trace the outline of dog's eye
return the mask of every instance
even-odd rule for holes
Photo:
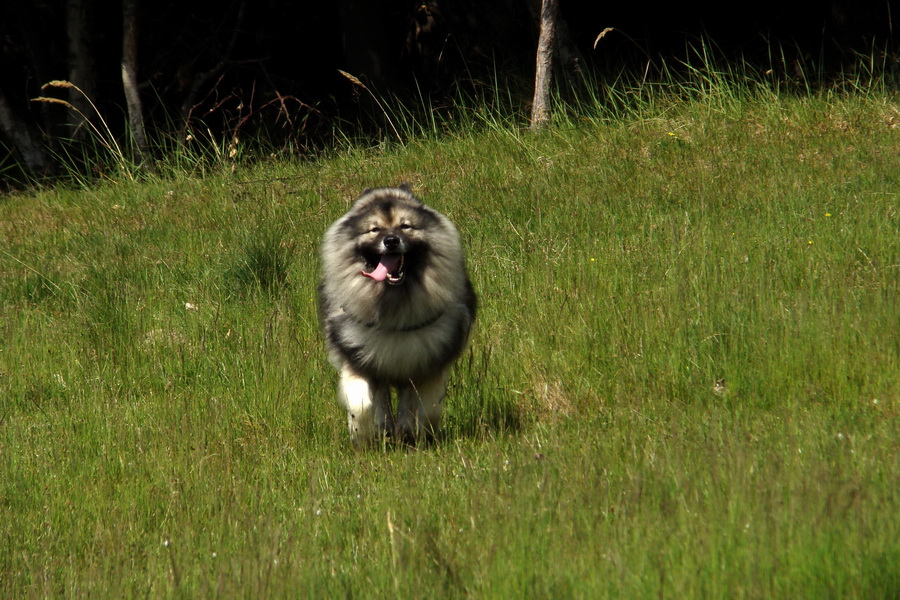
[[[376,226],[371,228],[370,227],[369,233],[377,233],[381,231],[381,228]]]
[[[412,228],[412,226],[411,225],[407,223],[404,223],[400,225],[400,229],[403,230],[408,230]]]

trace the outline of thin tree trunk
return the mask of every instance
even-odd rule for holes
[[[130,131],[136,146],[138,156],[143,155],[147,148],[144,125],[142,114],[142,105],[138,89],[136,73],[137,69],[137,23],[136,16],[138,0],[123,0],[123,42],[121,67],[123,88],[127,106]]]
[[[242,27],[247,0],[241,0],[235,19],[235,23],[231,30],[231,36],[225,50],[219,53],[220,59],[218,63],[210,69],[192,77],[193,82],[181,106],[182,128],[184,132],[188,130],[192,113],[196,105],[201,88],[224,70],[232,60],[231,55]]]
[[[535,87],[531,118],[531,127],[536,129],[546,124],[549,119],[549,95],[552,72],[552,63],[555,38],[556,23],[558,12],[558,0],[543,0],[541,9],[540,22],[540,32],[537,52],[536,65]]]

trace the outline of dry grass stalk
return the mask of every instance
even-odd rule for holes
[[[402,144],[403,140],[385,108],[374,93],[358,78],[348,72],[338,69],[338,72],[354,84],[365,90],[375,102],[384,115],[394,134],[398,141]]]
[[[121,172],[133,182],[134,176],[127,167],[127,161],[110,128],[97,107],[90,98],[77,86],[69,81],[61,80],[52,80],[41,87],[42,91],[49,87],[67,89],[74,89],[84,97],[93,109],[99,119],[104,131],[100,130],[82,111],[67,101],[62,99],[42,96],[32,99],[33,102],[41,102],[53,104],[61,104],[78,114],[89,127],[99,142],[110,154],[116,162]]]

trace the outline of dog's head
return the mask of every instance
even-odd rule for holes
[[[446,218],[424,204],[413,195],[408,186],[404,184],[397,188],[366,189],[343,220],[342,227],[349,236],[353,238],[360,267],[360,275],[376,282],[396,286],[404,284],[408,278],[420,277],[436,244],[441,244],[451,232],[455,238],[455,230]]]

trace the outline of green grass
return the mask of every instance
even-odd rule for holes
[[[202,179],[185,174],[73,189],[62,187],[0,198],[0,450],[0,598],[75,597],[897,598],[900,593],[900,419],[900,250],[898,132],[900,105],[895,94],[877,89],[795,96],[719,86],[639,91],[637,105],[560,113],[554,126],[537,134],[515,128],[505,114],[475,107],[465,125],[378,148],[349,147],[309,164],[282,159],[208,170]],[[482,310],[474,336],[452,379],[443,440],[430,450],[353,451],[316,326],[314,300],[319,236],[364,187],[402,181],[454,220],[462,232]]]

